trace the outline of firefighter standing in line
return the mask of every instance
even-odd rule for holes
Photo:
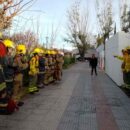
[[[39,57],[39,71],[37,79],[38,88],[44,88],[44,82],[43,84],[45,72],[45,63],[44,50],[43,51],[41,48],[40,53],[38,53]]]
[[[6,52],[6,48],[2,41],[0,41],[0,114],[6,114],[7,112],[8,99],[7,98],[6,85],[4,77],[3,68],[2,66],[4,57],[5,57],[7,50]],[[3,50],[3,54],[2,52]]]
[[[29,84],[29,65],[28,66],[28,67],[23,70],[22,69],[23,77],[23,86],[24,88],[28,88]],[[27,51],[25,55],[24,53],[24,56],[22,58],[22,63],[26,63],[29,64],[29,56],[28,57]]]
[[[49,78],[49,64],[48,51],[46,49],[45,56],[45,69],[44,82],[45,85],[48,85],[49,83],[48,76]]]
[[[38,53],[42,52],[41,51],[41,49],[37,48],[35,48],[33,52],[33,55],[30,61],[29,62],[29,85],[28,90],[30,94],[34,94],[34,93],[39,91],[37,85],[37,75],[39,72],[39,58]]]
[[[62,67],[64,62],[62,53],[61,52],[57,52],[59,53],[56,55],[56,64],[57,76],[57,80],[60,81],[62,76]]]
[[[5,46],[6,46],[7,52],[7,54],[4,59],[3,64],[3,70],[5,78],[5,79],[7,90],[8,97],[9,95],[11,97],[13,93],[13,91],[14,83],[13,85],[14,79],[14,66],[15,68],[13,57],[14,59],[14,54],[13,56],[14,52],[14,43],[11,41],[7,39],[8,40],[5,40],[3,41]]]
[[[13,97],[16,103],[18,103],[19,106],[23,105],[23,102],[19,101],[21,100],[23,89],[22,91],[23,83],[22,85],[23,81],[23,75],[22,71],[28,67],[28,63],[24,62],[26,63],[23,62],[23,57],[26,53],[26,49],[25,45],[21,44],[19,44],[18,46],[17,44],[16,50],[16,54],[14,59],[14,63],[16,67],[15,71],[14,82],[14,92]]]
[[[52,61],[53,65],[52,63],[52,68],[53,74],[52,72],[53,78],[53,82],[57,81],[56,80],[55,70],[56,68],[56,56],[55,58],[56,53],[53,49],[51,53],[52,55]]]
[[[53,64],[52,60],[51,51],[49,49],[48,54],[48,63],[49,67],[48,74],[48,81],[50,84],[53,80],[53,76],[52,73],[53,73],[52,66]]]

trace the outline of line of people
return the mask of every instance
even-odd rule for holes
[[[3,41],[0,41],[0,114],[10,114],[14,112],[16,108],[17,109],[25,103],[21,101],[23,89],[25,86],[27,89],[28,93],[33,94],[34,94],[39,91],[40,88],[44,88],[44,86],[56,81],[60,81],[62,76],[62,66],[64,62],[63,57],[63,53],[57,50],[45,50],[40,48],[36,48],[30,53],[32,54],[27,54],[27,50],[25,45],[23,44],[18,44],[16,47],[13,42],[7,39]]]

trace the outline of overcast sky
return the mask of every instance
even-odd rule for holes
[[[64,35],[66,34],[66,13],[67,9],[69,9],[71,5],[74,0],[37,0],[29,10],[33,10],[31,11],[27,11],[23,13],[16,18],[14,22],[14,26],[13,30],[17,31],[30,30],[34,31],[36,34],[38,31],[39,35],[38,33],[40,40],[41,44],[46,43],[46,38],[47,36],[49,40],[50,38],[50,36],[52,32],[52,27],[54,31],[55,32],[57,28],[57,35],[56,39],[54,43],[54,46],[61,48],[63,48],[63,46],[66,48],[71,48],[71,46],[63,42]],[[82,8],[84,8],[84,10],[87,6],[89,9],[89,22],[90,20],[89,30],[90,32],[96,34],[97,32],[97,23],[95,17],[96,17],[95,10],[95,6],[94,1],[96,0],[81,0],[82,2]],[[116,22],[118,27],[116,28],[119,28],[119,0],[111,0],[113,1],[114,17],[116,18],[114,18]],[[49,42],[50,45],[50,39],[48,42]],[[27,1],[29,0],[25,0]]]

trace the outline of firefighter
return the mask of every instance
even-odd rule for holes
[[[127,60],[126,60],[128,56],[127,47],[126,49],[122,49],[122,56],[113,56],[116,58],[122,61],[121,70],[122,68],[123,76],[123,80],[125,84],[122,86],[127,87],[127,71],[126,67],[127,69],[126,64]]]
[[[23,63],[23,58],[26,53],[26,49],[25,45],[21,44],[19,44],[18,46],[17,44],[16,50],[16,54],[14,58],[14,63],[16,67],[15,71],[14,82],[13,98],[16,103],[18,103],[19,106],[23,105],[24,103],[20,101],[22,96],[23,90],[23,75],[22,71],[28,67],[28,63],[24,62]]]
[[[47,83],[47,86],[51,81],[51,71],[52,59],[50,55],[51,51],[49,50],[47,50],[47,56],[46,54],[47,58],[46,56],[47,60],[46,58],[47,62],[47,66],[48,64],[46,72],[47,80],[46,79]]]
[[[23,76],[23,86],[24,88],[28,88],[29,84],[29,63],[28,65],[29,61],[29,56],[27,52],[26,51],[26,55],[25,53],[24,56],[22,58],[22,63],[27,63],[28,64],[27,68],[26,68],[22,70]]]
[[[14,84],[14,70],[15,68],[14,61],[13,57],[14,59],[14,43],[11,41],[7,39],[3,41],[4,45],[5,45],[7,50],[7,54],[4,59],[3,64],[3,70],[5,78],[5,80],[7,88],[7,92],[8,96],[10,96],[11,97],[13,93],[13,89],[14,85],[13,82]]]
[[[52,50],[51,55],[52,53],[52,68],[53,74],[52,72],[53,78],[54,83],[56,80],[56,51]]]
[[[47,50],[45,52],[45,70],[44,81],[44,85],[48,85],[49,83],[49,79],[48,81],[49,77],[49,54]]]
[[[29,62],[29,86],[28,90],[30,94],[34,94],[34,93],[39,91],[37,85],[37,75],[39,72],[39,58],[38,53],[42,52],[41,51],[41,49],[37,48],[35,48],[33,52],[33,55]]]
[[[5,78],[4,80],[3,66],[2,67],[4,57],[5,57],[7,52],[6,49],[6,48],[2,41],[0,41],[0,114],[6,114],[7,110],[6,107],[7,109],[8,101],[6,87]]]
[[[38,86],[38,88],[44,88],[44,82],[42,81],[44,81],[45,67],[45,60],[44,53],[45,51],[41,49],[40,52],[39,54],[38,52],[39,58],[39,70],[37,82]]]
[[[62,67],[64,62],[63,57],[63,53],[62,52],[58,52],[56,56],[56,64],[57,76],[57,80],[60,81],[62,76]]]
[[[130,47],[128,47],[126,49],[127,51],[127,55],[125,61],[125,68],[126,76],[126,80],[125,84],[127,88],[130,88]]]
[[[52,50],[50,50],[49,61],[49,66],[50,70],[49,75],[50,73],[49,78],[49,82],[52,83],[55,81],[54,76],[54,70],[55,64],[55,60],[53,56],[54,55],[54,51]]]

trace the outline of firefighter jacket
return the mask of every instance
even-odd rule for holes
[[[64,61],[62,57],[57,57],[56,59],[57,69],[60,69],[61,71]]]
[[[5,78],[5,81],[10,82],[12,82],[14,77],[14,71],[15,69],[14,60],[12,56],[7,55],[4,59],[2,66],[3,66],[3,70]]]
[[[46,71],[45,70],[45,58],[41,56],[39,58],[39,73]]]
[[[125,60],[125,70],[126,72],[130,72],[130,55],[128,55]]]
[[[33,75],[31,76],[38,74],[39,70],[39,57],[37,56],[33,56],[30,61],[29,64],[29,75]]]
[[[3,71],[2,65],[0,63],[0,92],[4,89],[6,88],[4,76]]]
[[[126,59],[127,55],[122,55],[124,56],[115,56],[116,58],[122,61],[122,66],[121,64],[122,71],[126,71],[125,70]]]
[[[24,62],[23,61],[23,57],[24,56],[16,55],[14,59],[14,65],[16,66],[15,73],[15,74],[22,73],[22,71],[28,67],[28,63]]]

